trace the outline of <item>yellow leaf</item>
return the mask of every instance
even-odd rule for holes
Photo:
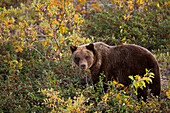
[[[47,41],[42,41],[43,46],[45,47],[47,45]]]
[[[5,43],[7,43],[9,39],[9,38],[6,39],[5,37]]]
[[[123,4],[121,3],[119,4],[120,8],[123,7]]]
[[[18,48],[19,52],[22,52],[23,50],[24,49],[20,47]]]
[[[29,47],[32,47],[33,45],[33,43],[29,44]]]
[[[68,29],[67,27],[61,26],[59,29],[59,30],[62,34],[67,33]]]
[[[58,21],[61,21],[61,19],[58,19]]]
[[[32,40],[33,41],[37,38],[33,37]]]
[[[133,105],[129,105],[129,106],[132,110],[133,106]]]
[[[119,83],[117,86],[118,87],[124,87],[124,85]]]
[[[11,22],[12,21],[13,24],[15,22],[15,20],[12,16]]]
[[[170,100],[170,91],[169,89],[166,93],[167,96]]]
[[[64,22],[63,20],[61,23],[61,24],[63,27],[65,23]]]
[[[4,21],[6,25],[7,27],[8,25],[8,21]]]
[[[83,5],[84,5],[87,0],[80,0],[82,6]]]
[[[114,84],[116,84],[119,83],[115,80],[111,82]]]
[[[96,8],[98,7],[98,4],[96,3],[92,4],[91,3],[91,7]]]
[[[19,52],[18,48],[17,50],[16,48],[15,52]]]
[[[16,47],[15,52],[22,52],[23,50],[24,49],[19,46],[14,46]]]
[[[82,10],[81,13],[84,14],[87,12],[84,10]]]
[[[123,45],[126,45],[128,43],[124,42]]]

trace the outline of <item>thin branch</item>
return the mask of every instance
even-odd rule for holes
[[[41,52],[36,49],[37,48],[31,47],[33,49],[37,52],[44,58],[45,58],[45,59],[47,62],[49,68],[50,68],[49,61],[46,57],[46,53],[45,51],[45,56],[42,55]]]
[[[42,57],[46,59],[46,57],[41,54],[42,53],[35,48],[33,47],[30,47],[39,53]]]
[[[54,37],[51,35],[37,35],[37,37]]]
[[[60,51],[61,48],[59,43],[56,38],[56,30],[53,34],[53,37],[55,40]]]

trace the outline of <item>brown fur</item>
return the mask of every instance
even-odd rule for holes
[[[77,46],[71,46],[72,54],[71,58],[73,62],[79,66],[80,68],[84,70],[89,68],[91,71],[91,77],[93,84],[97,83],[99,81],[99,77],[100,73],[104,72],[105,76],[105,82],[109,81],[113,79],[114,79],[123,84],[127,86],[131,83],[130,79],[127,77],[130,75],[138,75],[138,74],[142,76],[146,73],[145,70],[146,68],[151,70],[155,75],[155,78],[151,81],[153,81],[152,84],[149,84],[149,87],[154,95],[160,95],[161,86],[160,85],[160,73],[158,63],[154,56],[153,56],[151,52],[144,48],[136,45],[131,45],[131,44],[119,46],[110,46],[105,44],[101,42],[97,42],[89,45],[84,45],[76,47]],[[147,91],[148,87],[143,90],[139,89],[138,90],[138,97],[139,99],[142,95],[146,101]]]

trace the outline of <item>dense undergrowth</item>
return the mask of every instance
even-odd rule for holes
[[[82,6],[86,5],[86,0],[77,0],[77,2],[70,0],[65,1],[55,0],[35,0],[31,2],[22,2],[26,4],[22,4],[17,7],[11,7],[0,4],[1,8],[0,9],[0,112],[86,112],[148,112],[169,112],[170,100],[170,87],[169,83],[165,84],[162,83],[161,99],[159,102],[157,98],[150,96],[147,102],[137,101],[135,91],[128,88],[121,90],[118,88],[123,86],[114,81],[108,83],[110,87],[108,91],[104,93],[102,87],[103,83],[101,74],[101,80],[98,85],[98,92],[94,91],[90,78],[90,71],[82,72],[78,69],[73,69],[71,65],[70,58],[71,53],[69,49],[69,45],[80,45],[85,43],[89,43],[97,41],[102,41],[112,45],[116,45],[129,43],[138,44],[151,50],[157,59],[160,65],[162,76],[168,78],[169,62],[169,31],[168,26],[169,22],[168,9],[168,2],[163,0],[159,2],[155,2],[151,1],[146,4],[136,0],[135,10],[131,5],[134,5],[133,1],[129,0],[129,2],[115,0],[111,2],[117,6],[115,8],[99,7],[99,3],[93,2],[88,10],[84,10]],[[10,1],[7,2],[3,1],[3,3],[10,5]],[[135,84],[131,85],[135,87]]]

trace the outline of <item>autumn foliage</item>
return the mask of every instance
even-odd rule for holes
[[[154,0],[109,0],[108,3],[102,0],[47,0],[1,0],[0,7],[0,112],[86,112],[100,112],[104,111],[111,112],[168,112],[169,108],[170,90],[170,84],[163,86],[162,95],[160,102],[156,97],[151,97],[148,99],[148,103],[143,102],[138,102],[136,98],[135,91],[127,88],[120,90],[120,84],[114,81],[108,83],[110,87],[108,92],[103,93],[102,84],[103,84],[101,76],[101,81],[97,86],[99,92],[95,92],[92,85],[89,72],[80,72],[77,68],[75,69],[71,68],[69,45],[78,45],[86,43],[90,43],[96,41],[102,41],[112,45],[116,45],[130,43],[141,45],[151,50],[159,61],[162,73],[168,70],[169,52],[169,28],[168,13],[169,1],[163,0],[158,1]],[[136,75],[135,77],[131,77],[135,83],[131,85],[134,88],[145,86],[142,81],[147,78],[141,78]],[[140,78],[140,82],[136,78]],[[150,81],[150,77],[146,79]],[[167,74],[163,74],[165,77]]]

